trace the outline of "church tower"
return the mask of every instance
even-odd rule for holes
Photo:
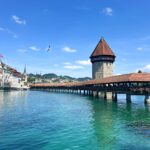
[[[23,73],[23,78],[25,83],[27,83],[28,78],[26,70],[26,65],[25,65]]]
[[[92,64],[92,78],[95,79],[99,79],[111,76],[113,75],[113,63],[115,60],[116,55],[115,57],[115,55],[104,39],[105,38],[101,38],[101,39],[94,50],[90,57]]]

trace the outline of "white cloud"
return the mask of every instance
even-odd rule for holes
[[[142,51],[144,49],[142,47],[138,47],[137,49],[138,51]]]
[[[117,74],[114,75],[117,76],[121,75],[121,73],[117,73]]]
[[[10,35],[12,35],[13,38],[18,38],[17,34],[13,32],[6,28],[0,27],[0,31],[5,32]]]
[[[79,60],[75,62],[79,64],[82,65],[91,65],[91,63],[90,59],[88,60]]]
[[[63,51],[73,53],[77,51],[76,49],[71,48],[67,46],[66,46],[62,48]]]
[[[143,68],[144,71],[150,71],[150,64],[149,64],[145,66]]]
[[[17,24],[21,24],[26,25],[26,20],[24,20],[20,18],[17,16],[13,15],[12,18]]]
[[[108,7],[106,8],[104,8],[102,12],[106,15],[111,16],[112,16],[113,11],[112,8]]]
[[[38,50],[40,49],[35,46],[31,46],[28,48],[34,51],[40,51]]]
[[[16,51],[24,53],[28,51],[25,49],[19,49]]]
[[[149,72],[150,70],[150,64],[145,65],[144,67],[136,69],[136,73],[137,72],[140,70],[144,72]]]
[[[73,69],[71,70],[78,69],[84,69],[84,67],[83,66],[71,65],[67,65],[63,67],[66,69]]]
[[[62,64],[67,65],[71,65],[73,64],[69,62],[65,62]]]

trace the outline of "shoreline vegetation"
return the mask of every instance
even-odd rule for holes
[[[59,83],[64,82],[75,82],[79,81],[77,82],[84,81],[88,81],[92,79],[89,77],[84,77],[76,78],[69,76],[63,75],[65,76],[55,74],[53,73],[49,73],[41,75],[42,74],[34,74],[30,73],[29,75],[28,73],[28,82],[31,83],[54,83],[58,82],[56,83],[61,82]]]

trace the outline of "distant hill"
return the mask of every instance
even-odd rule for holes
[[[42,78],[49,79],[53,78],[57,78],[58,76],[56,74],[52,73],[50,73],[42,75]]]
[[[76,78],[68,76],[64,75],[66,76],[59,76],[53,73],[48,73],[46,74],[42,74],[44,75],[38,74],[28,74],[28,82],[34,83],[34,82],[38,83],[37,82],[41,83],[39,82],[49,82],[47,83],[52,82],[70,82],[81,81],[79,82],[91,80],[91,78],[89,77]]]

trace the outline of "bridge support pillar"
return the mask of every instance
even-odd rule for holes
[[[80,96],[82,92],[81,93],[82,90],[78,90],[80,91]]]
[[[144,103],[146,104],[150,104],[150,100],[149,95],[145,95]]]
[[[87,95],[89,95],[89,90],[87,90]]]
[[[97,91],[93,91],[93,97],[97,97]]]
[[[101,94],[102,94],[104,99],[107,100],[112,100],[113,95],[112,92],[103,92],[105,93],[101,92]]]
[[[107,100],[107,92],[104,92],[104,99]]]
[[[92,96],[92,91],[90,89],[89,94],[89,96]]]
[[[112,97],[113,101],[117,101],[117,93],[112,93]]]
[[[113,93],[111,92],[106,92],[106,99],[108,100],[112,100],[112,97]]]
[[[85,90],[83,90],[83,94],[85,95]]]
[[[96,97],[99,98],[99,91],[96,91]]]
[[[105,95],[105,93],[103,92],[99,92],[99,98],[104,99]]]
[[[127,103],[131,103],[131,94],[126,94],[126,99]]]

